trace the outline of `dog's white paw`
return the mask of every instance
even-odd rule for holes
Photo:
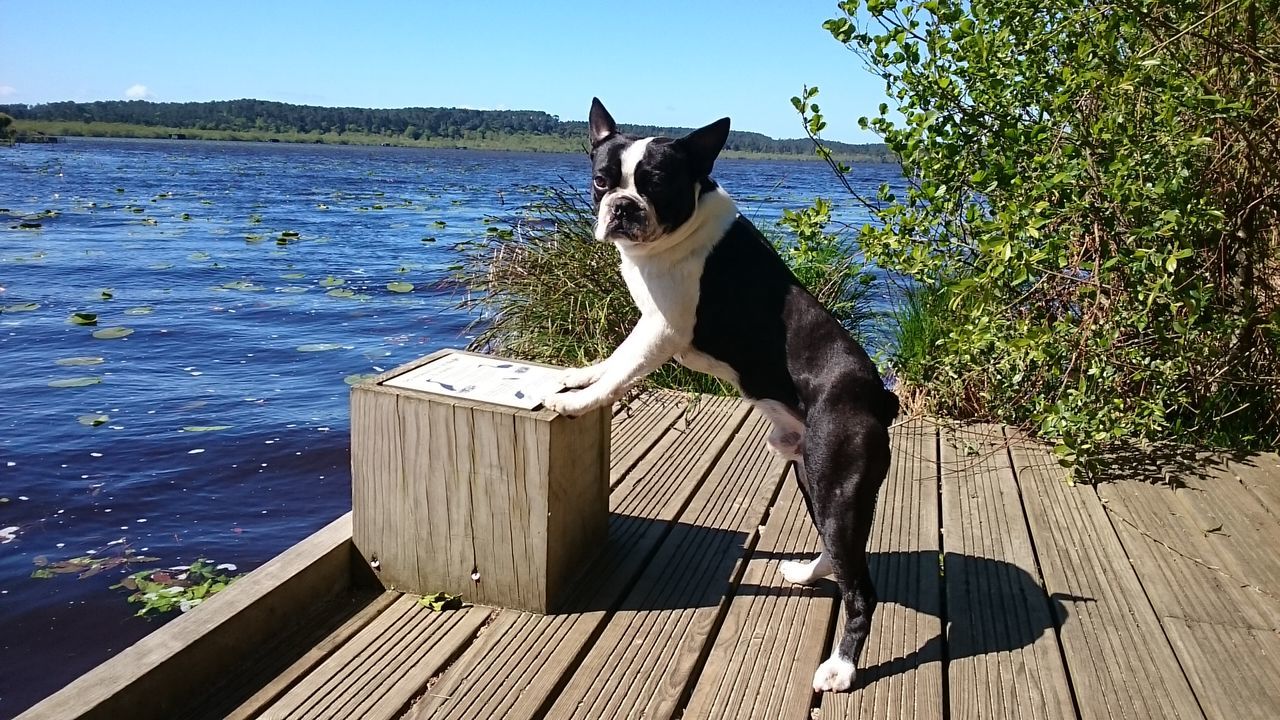
[[[600,374],[595,365],[582,367],[565,369],[561,372],[558,378],[559,382],[563,387],[572,389],[585,388],[598,380]]]
[[[813,681],[813,688],[815,692],[846,692],[852,688],[856,673],[856,667],[854,663],[844,660],[835,654],[821,664],[815,673]]]
[[[786,581],[799,585],[809,585],[831,574],[832,568],[824,552],[810,562],[786,561],[779,564],[779,572]]]
[[[587,391],[570,391],[548,395],[543,401],[544,407],[569,417],[577,417],[604,404],[595,394]]]

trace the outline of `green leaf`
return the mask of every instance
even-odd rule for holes
[[[463,608],[463,603],[460,596],[452,595],[442,592],[438,592],[427,595],[425,595],[419,600],[420,604],[430,609],[434,612],[439,612],[451,610],[457,610]]]
[[[0,312],[7,313],[13,313],[34,311],[41,306],[37,303],[32,302],[28,303],[17,304],[0,307]]]
[[[397,293],[408,293],[414,291],[414,286],[412,283],[396,281],[398,282],[389,282],[386,287],[389,291]]]
[[[138,316],[150,314],[153,312],[153,308],[149,306],[139,306],[126,309],[124,312],[125,315],[134,316]]]
[[[68,319],[69,322],[79,325],[96,325],[98,317],[96,313],[82,312],[74,312]]]
[[[97,330],[92,333],[94,338],[105,340],[124,338],[132,334],[135,330],[125,327],[116,326]]]
[[[110,420],[108,415],[94,413],[96,414],[85,414],[78,416],[77,420],[80,424],[91,427],[95,427],[104,424]]]
[[[227,425],[212,425],[208,426],[186,426],[182,427],[182,432],[214,432],[229,429],[233,426]]]

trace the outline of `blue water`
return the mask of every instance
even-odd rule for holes
[[[0,312],[0,695],[0,717],[11,716],[164,623],[136,617],[123,591],[108,589],[128,572],[146,567],[182,565],[202,557],[249,571],[349,509],[347,376],[394,367],[442,347],[465,345],[469,318],[453,308],[461,295],[450,279],[454,243],[484,236],[487,216],[510,217],[533,196],[531,188],[587,178],[587,160],[574,155],[202,142],[77,140],[0,151],[0,262],[0,307],[39,305],[35,310]],[[785,208],[803,208],[814,196],[841,197],[835,178],[819,163],[721,160],[715,175],[757,224],[771,225]],[[81,580],[74,574],[32,579],[36,558],[117,557],[127,549],[161,560],[144,566],[121,566]],[[893,166],[856,167],[853,181],[868,191],[897,175]],[[866,219],[852,202],[841,202],[836,215],[855,225]],[[92,331],[119,326],[134,331],[122,339],[96,339]],[[49,382],[84,377],[101,379],[86,387],[50,388]],[[67,321],[76,312],[97,313],[97,326],[78,326]],[[38,229],[19,228],[21,216],[48,212]],[[57,359],[101,357],[100,365],[61,366]],[[410,282],[415,290],[400,295],[385,288],[392,281]],[[96,427],[78,421],[88,414],[109,416]],[[295,242],[276,243],[284,230],[299,233]],[[351,289],[358,297],[333,297],[331,289]],[[307,345],[332,346],[326,351],[300,352]]]

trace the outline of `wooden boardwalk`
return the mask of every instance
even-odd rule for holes
[[[787,466],[764,449],[765,421],[738,400],[655,395],[615,415],[613,433],[610,543],[583,573],[564,612],[546,616],[474,606],[436,614],[398,592],[358,595],[328,620],[310,621],[249,660],[200,707],[209,718],[758,718],[762,720],[856,718],[1057,719],[1280,718],[1280,457],[1270,453],[1236,461],[1202,461],[1160,485],[1131,479],[1094,487],[1069,485],[1046,450],[999,426],[945,427],[913,419],[895,428],[893,467],[880,499],[870,551],[880,602],[854,693],[815,695],[809,683],[841,625],[832,583],[792,587],[776,573],[780,561],[811,557],[817,539]]]

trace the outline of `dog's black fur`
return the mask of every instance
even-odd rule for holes
[[[702,267],[691,348],[730,367],[743,394],[752,401],[771,400],[783,405],[803,421],[801,488],[833,568],[847,614],[846,629],[837,651],[844,660],[856,664],[867,638],[876,603],[866,552],[877,495],[890,466],[889,426],[899,411],[898,397],[886,389],[869,355],[799,281],[760,232],[740,214],[711,248]],[[642,236],[649,211],[657,216],[651,224],[669,233],[694,217],[699,203],[718,187],[709,175],[729,132],[727,117],[680,139],[652,139],[634,170],[634,190],[651,208],[619,193],[601,221],[610,235],[641,245],[654,239]],[[594,199],[598,210],[603,196],[620,185],[622,153],[641,138],[618,133],[613,120],[596,99],[591,114]]]

